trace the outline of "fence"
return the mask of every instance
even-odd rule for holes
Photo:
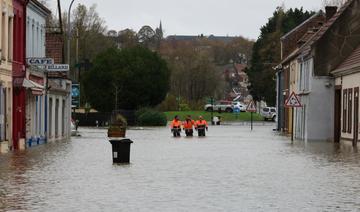
[[[113,113],[119,113],[124,116],[127,120],[129,126],[133,126],[136,124],[135,117],[135,111],[131,110],[118,110],[116,111],[110,112],[106,112],[86,113],[72,113],[72,118],[79,121],[79,126],[108,126],[110,123],[111,117]]]

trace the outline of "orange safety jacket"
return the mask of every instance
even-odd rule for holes
[[[186,129],[193,129],[193,126],[195,126],[195,121],[193,120],[187,120],[183,122],[183,128]]]
[[[198,128],[203,128],[208,127],[208,125],[206,121],[207,120],[197,120],[195,124],[195,127]]]
[[[171,124],[170,126],[172,129],[175,128],[181,128],[181,121],[180,120],[176,120],[174,119]]]

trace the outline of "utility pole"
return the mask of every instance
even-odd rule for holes
[[[74,0],[72,0],[69,7],[68,12],[68,18],[67,39],[67,64],[68,62],[69,66],[71,66],[70,61],[70,55],[71,39],[71,23],[70,19],[71,15],[71,8],[74,2]],[[67,73],[68,77],[69,77],[69,72]]]
[[[213,116],[214,104],[214,99],[215,98],[211,97],[211,122],[213,126],[215,124],[213,120]]]
[[[76,52],[75,61],[76,59],[75,64],[76,64],[78,69],[78,73],[80,72],[79,59],[79,34],[78,28],[76,28]],[[80,85],[80,74],[78,74],[78,78],[77,80]],[[74,75],[74,80],[75,78],[75,73]]]
[[[63,32],[62,16],[61,11],[61,7],[60,0],[57,0],[57,4],[59,16],[60,31],[61,35]]]

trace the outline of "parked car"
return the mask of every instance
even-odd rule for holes
[[[270,120],[275,121],[276,117],[277,114],[276,109],[275,107],[265,107],[261,109],[260,113],[262,117],[263,117],[265,121]]]
[[[232,103],[231,101],[227,101],[223,100],[223,101],[216,102],[216,103],[212,105],[213,104],[206,104],[204,107],[205,110],[208,111],[218,111],[233,112],[233,108]]]
[[[245,112],[246,110],[246,106],[240,102],[238,101],[236,101],[232,103],[233,107],[233,109],[238,109],[242,112]]]

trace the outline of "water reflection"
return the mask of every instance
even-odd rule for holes
[[[106,140],[106,131],[102,129],[81,129],[83,135],[68,141],[48,144],[25,151],[0,156],[0,211],[14,210],[23,211],[233,211],[350,211],[360,208],[360,182],[358,178],[360,171],[358,150],[347,144],[290,142],[272,131],[273,126],[257,125],[252,133],[247,125],[227,125],[211,127],[206,138],[172,138],[168,128],[139,128],[129,131],[128,135],[134,142],[131,148],[131,165],[120,166],[112,164],[110,143]]]

